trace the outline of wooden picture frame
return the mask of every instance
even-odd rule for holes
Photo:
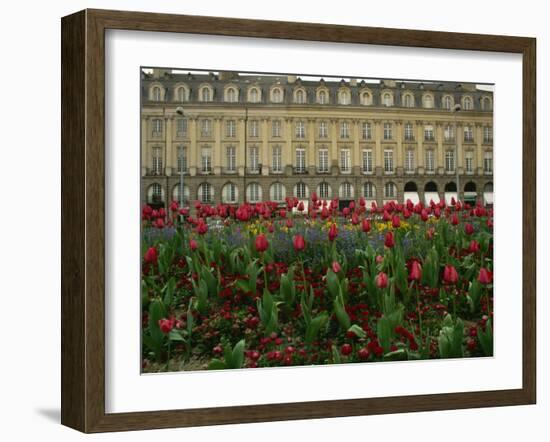
[[[536,63],[536,40],[532,38],[302,23],[99,10],[84,10],[62,19],[62,402],[61,419],[63,424],[84,432],[97,432],[333,417],[528,404],[535,404],[536,396]],[[523,384],[519,389],[307,402],[108,414],[105,410],[105,185],[105,35],[106,29],[114,29],[316,41],[500,52],[521,54],[523,69],[523,311]]]

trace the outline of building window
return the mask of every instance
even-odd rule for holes
[[[180,145],[177,149],[177,172],[179,173],[186,172],[188,168],[187,154],[187,150],[186,146]]]
[[[282,171],[282,147],[278,145],[274,146],[273,145],[272,156],[272,172],[279,173],[283,172]]]
[[[162,148],[157,146],[152,148],[152,171],[153,175],[162,175],[163,163]]]
[[[412,150],[407,150],[405,153],[405,171],[408,173],[413,173],[414,171],[414,151]]]
[[[454,172],[455,170],[455,160],[454,151],[450,150],[447,150],[445,154],[445,168],[446,172]]]
[[[425,95],[423,98],[424,107],[427,108],[433,108],[433,97],[430,95]]]
[[[198,199],[203,203],[209,203],[213,202],[214,192],[214,190],[212,184],[208,183],[203,183],[199,186],[198,191]]]
[[[233,138],[236,136],[236,121],[234,120],[227,120],[226,123],[226,137]]]
[[[183,86],[179,86],[176,90],[176,99],[177,101],[182,102],[188,101],[188,93],[187,89]]]
[[[486,143],[490,143],[493,141],[493,137],[492,128],[491,126],[484,126],[483,129],[483,142]]]
[[[393,138],[392,127],[392,123],[385,122],[383,127],[384,129],[384,140],[390,140]]]
[[[373,151],[369,149],[370,150],[363,150],[362,155],[362,172],[365,173],[372,173],[373,171]]]
[[[374,199],[375,197],[375,188],[374,184],[370,182],[366,182],[363,186],[363,197],[369,199]]]
[[[253,182],[255,183],[250,183],[247,187],[247,201],[254,203],[262,200],[262,189],[259,183]]]
[[[424,127],[424,140],[427,141],[435,141],[434,128],[432,125],[427,125],[425,126]]]
[[[371,105],[372,103],[372,97],[370,93],[368,92],[363,92],[361,95],[361,104],[364,105]]]
[[[306,100],[305,99],[305,93],[304,91],[300,89],[301,90],[296,91],[295,98],[295,103],[300,104],[304,104]]]
[[[248,172],[251,173],[259,173],[259,148],[256,146],[250,146],[248,149]]]
[[[484,157],[484,173],[489,173],[489,174],[493,172],[493,156],[492,152],[485,152]]]
[[[163,132],[163,120],[161,119],[153,119],[152,122],[152,135],[155,137],[161,137]]]
[[[201,172],[204,173],[211,173],[212,169],[212,153],[210,147],[205,147],[201,148]]]
[[[149,188],[148,193],[149,199],[149,203],[158,204],[162,202],[163,202],[164,198],[163,197],[163,192],[164,194],[162,187],[159,183],[153,183]]]
[[[348,91],[341,91],[339,94],[339,104],[346,105],[350,104],[350,95]]]
[[[384,169],[385,173],[390,174],[394,172],[393,154],[393,150],[385,150],[384,153]]]
[[[425,162],[426,172],[429,173],[434,173],[435,171],[435,160],[434,151],[432,150],[426,150],[425,155]]]
[[[180,137],[186,137],[187,135],[187,119],[182,118],[178,118],[176,121],[177,136]]]
[[[250,90],[249,97],[249,101],[253,103],[258,103],[260,100],[260,94],[258,90],[259,89],[253,88]]]
[[[230,173],[232,173],[236,171],[236,150],[235,146],[227,146],[226,149],[226,171]]]
[[[212,127],[211,120],[207,119],[203,120],[201,120],[201,136],[204,137],[208,137],[212,135]]]
[[[473,102],[471,97],[465,97],[463,100],[463,104],[464,110],[472,110],[473,108]]]
[[[466,152],[465,153],[465,170],[467,174],[473,174],[473,153],[472,151],[468,151]]]
[[[273,120],[272,123],[272,137],[280,137],[281,135],[281,121],[279,120]]]
[[[342,121],[340,125],[340,138],[349,138],[350,134],[350,127],[349,122],[345,121]]]
[[[319,92],[318,99],[319,104],[326,104],[328,103],[328,99],[327,92],[323,90]]]
[[[295,137],[299,139],[301,139],[305,138],[305,124],[303,121],[299,121],[296,123],[295,130]]]
[[[455,139],[455,130],[454,126],[450,125],[446,125],[444,129],[444,140],[448,142],[456,140]]]
[[[484,97],[481,101],[481,109],[484,110],[491,110],[492,108],[492,102],[490,98],[488,97]]]
[[[384,194],[385,198],[395,198],[397,193],[396,186],[393,182],[386,182],[384,186]]]
[[[339,194],[341,199],[353,199],[354,197],[354,189],[352,184],[348,182],[343,182],[340,186]]]
[[[320,199],[328,199],[332,197],[331,193],[331,188],[328,182],[321,182],[318,187],[318,191]]]
[[[201,101],[206,102],[210,102],[211,100],[211,93],[209,88],[208,87],[204,87],[201,91]]]
[[[278,88],[276,88],[272,90],[272,101],[276,103],[280,103],[282,100],[282,93],[280,89]]]
[[[341,149],[340,154],[340,169],[342,173],[350,173],[351,171],[351,157],[350,150],[348,149]]]
[[[238,199],[238,191],[237,187],[234,183],[228,182],[230,183],[225,184],[223,188],[222,193],[223,202],[227,204],[234,203],[236,203]]]
[[[304,148],[297,148],[295,152],[295,168],[297,173],[304,173],[306,170],[306,152]]]
[[[408,94],[404,96],[403,103],[404,107],[410,108],[414,107],[414,98],[412,95]]]
[[[259,121],[257,120],[251,120],[248,125],[248,132],[250,137],[258,137],[259,135]]]
[[[372,126],[370,122],[363,122],[362,125],[362,137],[364,140],[368,140],[372,139]]]
[[[472,127],[467,125],[468,126],[464,126],[464,141],[467,142],[473,142],[474,140],[473,128]]]
[[[329,171],[328,156],[328,149],[324,148],[320,149],[319,148],[318,155],[319,162],[318,165],[318,171],[322,173],[328,173]]]
[[[406,123],[404,127],[404,137],[406,141],[414,141],[414,134],[413,127],[412,123]]]
[[[319,138],[327,138],[328,136],[328,125],[326,121],[321,121],[319,124]]]
[[[274,182],[270,187],[270,200],[279,202],[284,200],[286,196],[286,191],[285,187],[282,183],[278,182]]]
[[[173,187],[172,198],[175,201],[180,202],[184,205],[187,205],[189,202],[189,188],[187,185],[183,185],[183,202],[180,197],[182,185],[179,183]]]
[[[453,103],[452,97],[447,95],[448,96],[443,97],[443,108],[449,110],[452,108],[452,101]]]
[[[160,87],[156,86],[152,88],[152,97],[153,101],[161,101],[162,96],[161,89]]]
[[[383,95],[383,102],[384,106],[388,107],[392,105],[391,93],[386,93],[384,94]]]
[[[229,88],[226,93],[226,101],[232,103],[237,101],[237,93],[235,89],[233,88]]]
[[[301,182],[300,182],[295,185],[294,194],[295,192],[295,197],[302,199],[308,198],[309,191],[308,187],[305,183]]]

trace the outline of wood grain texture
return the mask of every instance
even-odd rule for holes
[[[114,431],[331,417],[527,404],[534,404],[536,396],[535,302],[536,286],[536,82],[535,39],[520,37],[453,33],[302,23],[98,10],[85,10],[62,19],[62,423],[84,432]],[[112,414],[105,414],[105,162],[105,83],[105,29],[118,29],[335,42],[519,53],[523,55],[523,227],[523,388],[511,390],[311,402]]]

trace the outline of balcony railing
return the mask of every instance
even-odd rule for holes
[[[307,168],[304,166],[300,166],[298,167],[294,167],[293,169],[293,173],[296,174],[307,174],[308,172]]]

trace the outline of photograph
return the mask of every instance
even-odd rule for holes
[[[141,294],[141,353],[141,373],[263,368],[438,359],[493,357],[493,258],[493,118],[494,84],[424,79],[397,79],[312,74],[215,71],[192,68],[140,67],[140,118],[141,131],[140,212],[134,221],[141,224]]]

